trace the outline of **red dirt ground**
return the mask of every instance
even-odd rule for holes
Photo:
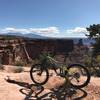
[[[34,85],[30,78],[29,72],[30,68],[26,67],[25,67],[23,72],[21,73],[14,73],[8,72],[4,70],[5,71],[0,71],[0,100],[38,100],[36,99],[41,100],[100,100],[100,78],[92,77],[90,82],[89,85],[82,89],[74,89],[68,85],[64,85],[64,79],[63,79],[60,77],[56,76],[52,76],[50,77],[48,82],[43,86],[38,86]],[[7,67],[9,67],[8,65]]]

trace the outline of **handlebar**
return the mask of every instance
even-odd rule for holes
[[[48,59],[56,63],[58,63],[58,61],[57,61],[51,57],[49,56],[47,56]]]

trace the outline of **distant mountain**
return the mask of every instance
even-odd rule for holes
[[[29,33],[22,36],[35,39],[48,39],[49,37],[38,35],[31,33]]]
[[[38,35],[34,33],[35,34],[31,33],[26,34],[18,33],[8,33],[4,34],[1,35],[5,35],[14,36],[19,36],[23,38],[37,39],[72,39],[74,42],[74,44],[77,44],[80,39],[82,39],[83,43],[83,44],[87,45],[91,45],[91,43],[95,43],[95,40],[94,39],[82,38],[79,38],[75,37],[77,38],[73,38],[69,37],[71,38],[63,37],[65,38],[55,37],[57,38],[53,37],[50,37]]]
[[[95,40],[93,39],[83,38],[72,38],[75,44],[77,44],[78,43],[80,39],[82,39],[84,45],[90,45],[95,43]]]
[[[39,39],[48,39],[48,37],[43,36],[31,33],[26,34],[18,33],[7,33],[5,34],[1,34],[3,35],[16,36],[25,37],[26,38]]]

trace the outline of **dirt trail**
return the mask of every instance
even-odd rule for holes
[[[73,100],[71,99],[75,100],[75,98],[81,99],[84,100],[99,100],[100,96],[100,78],[98,78],[92,77],[91,80],[90,84],[86,87],[83,89],[73,91],[71,92],[75,92],[75,94],[70,96],[69,95],[68,96],[69,92],[67,88],[59,88],[59,85],[60,87],[63,83],[65,81],[61,78],[57,76],[53,76],[49,79],[48,83],[44,84],[46,85],[42,87],[38,86],[38,87],[31,84],[33,84],[30,78],[29,73],[30,68],[29,70],[29,68],[25,68],[25,71],[21,73],[8,73],[4,71],[0,71],[0,100],[31,100],[29,99],[33,100],[37,100],[37,97],[40,100],[44,100],[46,97],[46,100],[58,100],[58,98],[65,100],[66,100],[65,97],[66,96],[67,100]],[[10,78],[10,81],[7,82],[5,79],[7,78]],[[66,93],[67,95],[65,95]],[[54,89],[55,88],[57,89]],[[51,98],[53,99],[50,99]]]
[[[100,87],[100,78],[94,77],[92,77],[91,80],[91,84],[95,85]]]

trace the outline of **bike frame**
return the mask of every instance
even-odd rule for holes
[[[48,59],[51,63],[50,68],[51,66],[52,68],[54,70],[56,74],[64,77],[64,75],[65,77],[68,72],[67,66],[64,64],[60,63],[51,57],[49,56],[47,56],[46,59],[44,59],[42,63],[43,67],[43,69],[47,68],[48,64],[47,61]],[[60,73],[57,72],[56,68],[59,68],[60,69]],[[53,64],[53,68],[52,66],[52,62]],[[41,68],[41,70],[42,70],[42,69]]]

